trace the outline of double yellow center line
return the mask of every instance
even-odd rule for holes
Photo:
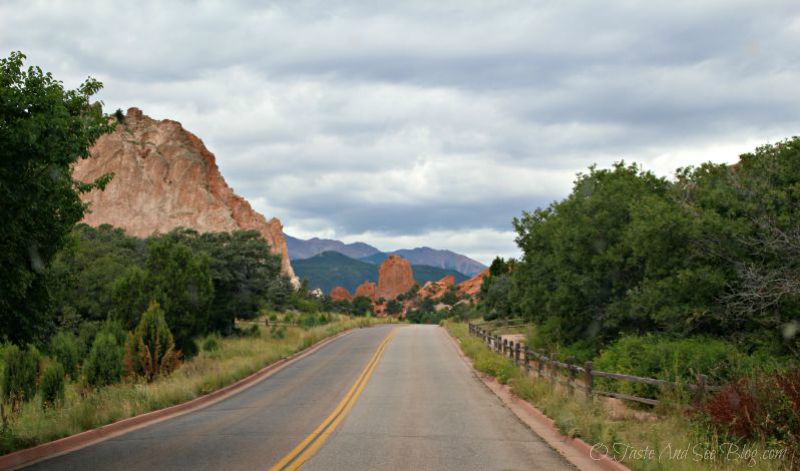
[[[310,459],[325,442],[350,411],[369,380],[376,366],[387,346],[397,331],[397,329],[393,329],[381,343],[361,374],[342,400],[328,417],[309,435],[292,450],[270,469],[270,471],[287,471],[299,469],[306,461]]]

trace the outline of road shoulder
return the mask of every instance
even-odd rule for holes
[[[459,356],[470,368],[474,376],[487,388],[500,399],[507,408],[524,424],[573,465],[583,471],[631,471],[627,467],[603,455],[596,460],[590,457],[591,446],[579,438],[571,438],[561,434],[553,421],[531,404],[513,394],[508,386],[500,384],[493,378],[482,374],[474,368],[472,360],[465,355],[461,348],[459,341],[444,328],[442,328],[445,334],[451,341]]]

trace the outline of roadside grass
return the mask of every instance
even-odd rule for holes
[[[688,415],[682,398],[661,397],[662,404],[648,413],[625,407],[619,402],[596,397],[588,397],[579,390],[571,394],[567,388],[549,381],[528,376],[513,364],[511,360],[493,352],[479,339],[468,334],[467,324],[448,321],[444,325],[460,343],[462,350],[472,361],[476,370],[496,378],[501,384],[508,384],[514,394],[532,404],[554,421],[561,433],[572,438],[580,438],[590,445],[600,444],[597,449],[604,451],[604,446],[608,448],[610,455],[633,470],[671,470],[724,469],[773,470],[786,469],[786,461],[751,459],[743,453],[743,444],[730,445],[740,447],[736,454],[728,455],[732,448],[726,445],[724,440],[692,421]],[[762,450],[769,444],[748,444]],[[653,450],[652,456],[644,450]]]
[[[75,382],[68,383],[63,403],[43,410],[39,396],[24,404],[18,414],[8,418],[0,433],[0,455],[54,440],[130,417],[188,401],[228,385],[251,374],[268,365],[306,348],[323,339],[348,329],[390,323],[392,319],[360,318],[336,315],[331,323],[307,329],[291,326],[272,329],[258,324],[259,336],[216,338],[217,348],[210,351],[202,351],[195,357],[185,362],[171,374],[149,384],[125,382],[96,389],[92,389]]]

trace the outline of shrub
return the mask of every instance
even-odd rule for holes
[[[394,299],[389,301],[386,307],[386,310],[387,314],[392,315],[398,314],[402,312],[403,308],[403,304],[402,303]]]
[[[127,338],[128,333],[119,320],[109,319],[101,325],[98,333],[107,333],[113,335],[118,345],[123,346]]]
[[[98,387],[116,383],[120,380],[123,368],[123,350],[112,334],[105,332],[99,332],[95,338],[89,355],[84,363],[83,370],[87,383],[92,386]]]
[[[204,340],[202,344],[202,350],[206,352],[213,352],[219,350],[220,347],[218,337],[215,335],[208,335]]]
[[[23,350],[14,345],[10,345],[5,350],[3,361],[4,365],[1,384],[3,400],[12,402],[12,409],[18,410],[20,404],[33,398],[36,391],[36,382],[39,371],[40,354],[32,345]]]
[[[493,353],[485,351],[478,354],[475,360],[475,368],[480,371],[497,378],[498,382],[502,384],[507,384],[509,380],[522,374],[512,360]]]
[[[76,378],[78,365],[80,358],[80,349],[78,339],[72,334],[64,331],[58,333],[50,340],[50,355],[58,361],[63,367],[66,373],[72,378]]]
[[[320,305],[315,300],[303,297],[300,293],[296,292],[291,295],[290,300],[290,305],[295,309],[303,313],[311,313],[319,311]]]
[[[299,324],[302,328],[307,329],[311,328],[317,325],[317,317],[312,314],[302,314],[299,320]]]
[[[274,339],[284,339],[286,335],[286,330],[285,326],[283,326],[277,327],[273,325],[270,331],[270,336]]]
[[[100,328],[100,323],[92,321],[85,321],[80,323],[78,330],[78,341],[82,358],[85,358],[90,353],[93,342]]]
[[[43,370],[40,382],[40,390],[43,407],[53,406],[62,401],[63,401],[65,392],[65,368],[57,361],[48,361]]]
[[[743,356],[734,345],[725,341],[704,337],[698,337],[679,339],[654,335],[623,337],[603,351],[594,364],[595,370],[682,382],[694,382],[696,374],[702,373],[707,375],[710,383],[717,383],[727,380],[730,373]],[[607,390],[643,396],[651,396],[658,394],[658,390],[652,386],[620,381],[598,380],[598,386]]]
[[[160,375],[167,375],[177,367],[179,360],[179,354],[175,349],[175,342],[165,319],[165,314],[157,302],[152,302],[141,318],[134,332],[129,333],[125,345],[125,354],[124,361],[126,377],[144,377],[147,382],[151,382]]]
[[[719,392],[710,397],[708,401],[699,408],[695,417],[722,436],[766,442],[778,442],[787,445],[795,456],[800,452],[800,417],[797,413],[800,408],[800,368],[795,368],[782,373],[758,374],[742,377],[727,385]]]
[[[261,332],[260,327],[256,324],[252,324],[245,332],[246,336],[253,338],[260,338],[261,334]]]

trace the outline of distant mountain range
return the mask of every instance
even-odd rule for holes
[[[335,251],[326,251],[306,259],[295,260],[291,263],[298,278],[308,280],[310,289],[319,288],[327,294],[336,286],[341,286],[347,289],[352,295],[358,285],[366,281],[378,282],[378,264],[354,259]],[[458,271],[423,265],[416,265],[412,263],[412,267],[414,279],[421,285],[428,281],[436,281],[448,275],[453,275],[457,283],[467,280],[467,276]]]
[[[337,252],[346,256],[351,259],[360,260],[372,264],[378,265],[390,255],[395,254],[404,258],[414,265],[422,265],[449,270],[471,277],[481,272],[486,268],[483,264],[463,255],[447,250],[439,250],[426,247],[411,249],[403,249],[390,252],[383,252],[377,248],[365,243],[359,242],[347,244],[337,240],[313,238],[308,240],[303,240],[292,237],[287,234],[286,238],[289,255],[293,266],[297,268],[297,262],[314,257],[325,252]]]
[[[313,238],[306,240],[297,239],[287,234],[286,237],[290,260],[301,260],[310,258],[322,253],[330,251],[340,253],[352,259],[360,259],[380,253],[380,250],[368,244],[360,242],[346,244],[338,240]]]

